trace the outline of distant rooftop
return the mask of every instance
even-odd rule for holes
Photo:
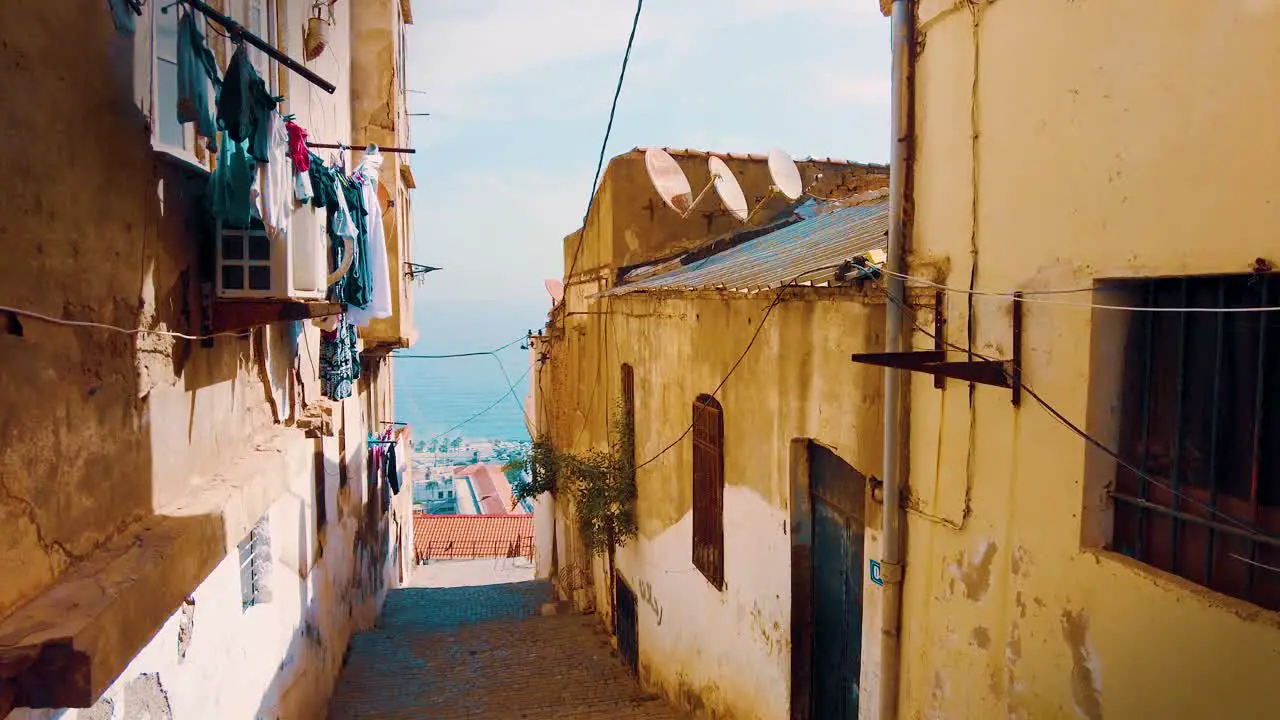
[[[877,190],[839,202],[829,203],[813,200],[794,209],[792,217],[761,228],[746,229],[716,243],[725,249],[711,248],[710,253],[696,249],[679,258],[630,270],[617,285],[601,296],[616,296],[638,291],[715,289],[748,292],[780,287],[791,283],[822,286],[835,284],[837,267],[862,256],[872,264],[879,264],[886,248],[889,220],[887,190]]]
[[[414,513],[415,552],[420,563],[429,559],[463,559],[531,556],[534,535],[532,514],[508,515],[433,515]]]

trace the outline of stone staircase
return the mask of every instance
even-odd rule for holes
[[[602,719],[672,719],[681,717],[656,697],[643,693],[614,651],[597,618],[568,612],[562,604],[551,602],[550,584],[536,581],[460,588],[410,588],[391,591],[375,629],[354,637],[330,707],[329,720],[451,720],[463,718],[499,718],[505,720],[544,718]]]

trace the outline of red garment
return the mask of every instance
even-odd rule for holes
[[[307,144],[308,134],[306,130],[291,120],[285,122],[289,137],[289,155],[293,163],[296,172],[307,172],[310,168],[310,154]]]

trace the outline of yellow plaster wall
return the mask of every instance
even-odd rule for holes
[[[399,0],[364,0],[352,6],[351,49],[352,141],[362,146],[371,142],[387,147],[411,147],[405,92],[401,91],[400,55],[407,50],[400,45],[401,11]],[[405,280],[403,263],[412,260],[408,208],[409,192],[402,178],[401,167],[409,164],[410,154],[389,153],[385,157],[380,175],[379,197],[383,202],[382,216],[391,277],[392,313],[390,317],[372,320],[368,328],[361,329],[360,334],[368,343],[408,346],[416,336],[412,314],[412,284]]]
[[[364,484],[363,440],[370,422],[394,419],[389,363],[373,386],[380,403],[376,418],[348,399],[347,458],[340,458],[336,439],[325,439],[323,457],[328,473],[329,542],[316,537],[312,440],[275,422],[271,402],[288,422],[290,409],[318,400],[319,331],[308,323],[272,325],[252,340],[220,336],[211,348],[173,338],[64,327],[21,317],[22,332],[5,316],[0,333],[0,589],[0,623],[32,608],[73,571],[101,566],[119,575],[121,563],[101,556],[132,545],[148,551],[145,569],[121,577],[93,578],[61,596],[72,605],[104,608],[89,624],[106,639],[75,636],[76,648],[94,654],[94,687],[105,687],[140,647],[189,592],[201,594],[204,609],[226,601],[219,613],[238,611],[238,576],[212,569],[252,525],[266,509],[282,529],[272,537],[285,578],[304,579],[278,600],[291,606],[268,621],[270,642],[258,632],[230,633],[199,667],[212,668],[253,653],[265,663],[239,670],[248,685],[229,682],[223,690],[269,689],[268,694],[244,702],[312,707],[291,688],[295,680],[310,691],[331,683],[350,632],[372,621],[385,588],[401,574],[388,564],[372,569],[385,580],[379,585],[358,572],[376,562],[375,537],[356,538]],[[200,200],[206,176],[153,154],[147,129],[150,115],[174,110],[152,106],[149,15],[160,3],[149,3],[133,39],[117,35],[104,4],[71,15],[46,2],[10,2],[0,8],[5,27],[20,28],[0,49],[0,75],[8,92],[25,100],[0,107],[0,132],[13,175],[0,199],[10,254],[0,271],[0,303],[67,319],[196,333],[199,327]],[[338,3],[327,50],[307,67],[338,86],[332,96],[282,72],[284,107],[321,143],[352,137],[351,3]],[[277,45],[298,59],[310,1],[281,0]],[[335,474],[341,461],[351,469],[349,490],[338,493]],[[407,536],[408,492],[396,503],[396,518]],[[74,600],[96,581],[113,596]],[[206,614],[205,637],[217,637],[216,623]],[[241,2],[213,2],[237,16]],[[215,507],[211,499],[220,493],[239,496]],[[301,380],[290,391],[296,352]],[[77,628],[82,617],[58,617],[58,621]],[[211,706],[203,716],[224,718]]]
[[[754,346],[718,395],[725,412],[725,591],[716,591],[691,564],[691,445],[688,437],[637,474],[639,537],[617,551],[617,569],[643,598],[640,604],[640,653],[643,682],[704,717],[788,718],[790,665],[790,445],[793,438],[813,438],[825,443],[867,476],[878,474],[881,445],[881,384],[879,371],[849,362],[849,353],[878,350],[883,341],[883,306],[856,291],[800,289],[774,309]],[[620,364],[629,362],[634,370],[637,463],[651,459],[689,427],[696,395],[713,391],[748,345],[773,297],[770,293],[748,296],[710,292],[627,295],[607,302],[609,316],[575,316],[567,322],[567,343],[551,343],[551,366],[557,380],[554,391],[539,390],[539,414],[550,415],[554,436],[577,450],[604,444],[605,413],[620,397]],[[609,621],[607,566],[598,560],[593,566],[596,609]]]
[[[1280,103],[1257,79],[1280,64],[1280,4],[1272,2],[1082,2],[1027,0],[965,3],[921,2],[922,50],[918,59],[911,269],[954,286],[966,286],[976,248],[978,289],[1075,287],[1108,277],[1247,272],[1257,256],[1275,258],[1276,248]],[[1107,521],[1091,500],[1112,472],[1029,397],[1015,410],[1006,391],[978,386],[971,405],[967,386],[953,381],[940,393],[925,376],[911,382],[910,483],[900,717],[1264,718],[1276,714],[1266,689],[1280,669],[1280,617],[1093,547],[1094,527]],[[1120,347],[1094,334],[1108,322],[1102,314],[1064,305],[1028,304],[1025,319],[1023,378],[1066,416],[1106,437],[1118,420],[1118,397],[1101,392],[1115,382],[1089,370],[1120,364]],[[1012,337],[1007,302],[976,298],[974,348],[984,353],[1007,357]],[[965,296],[953,292],[947,304],[948,340],[965,344]],[[1083,303],[1090,295],[1057,298]]]

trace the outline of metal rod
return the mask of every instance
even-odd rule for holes
[[[1219,313],[1217,320],[1217,331],[1215,355],[1215,368],[1213,377],[1210,428],[1208,481],[1209,487],[1209,507],[1216,510],[1217,492],[1217,466],[1218,432],[1223,355],[1226,342],[1225,313]],[[1208,533],[1206,555],[1204,568],[1206,585],[1211,585],[1213,576],[1215,539],[1215,532],[1211,527]],[[1218,278],[1218,308],[1224,308],[1226,303],[1226,278]]]
[[[1182,312],[1177,315],[1178,325],[1178,342],[1174,432],[1172,438],[1172,453],[1171,474],[1172,488],[1171,509],[1178,512],[1180,505],[1181,468],[1183,437],[1184,403],[1186,384],[1186,366],[1188,313]],[[1175,518],[1172,529],[1171,566],[1172,572],[1179,574],[1178,565],[1180,526],[1179,521]],[[1183,278],[1180,283],[1181,289],[1179,307],[1186,309],[1189,295],[1189,279]]]
[[[307,141],[308,147],[330,149],[335,149],[344,150],[348,149],[357,150],[362,150],[368,145],[355,144],[347,145],[327,143],[318,143]],[[416,150],[411,148],[393,147],[384,147],[378,146],[377,152],[411,154],[415,154]]]
[[[1211,528],[1216,531],[1247,539],[1256,544],[1258,543],[1280,547],[1280,539],[1210,520],[1191,514],[1179,511],[1129,495],[1113,491],[1109,493],[1112,498],[1130,504],[1183,521],[1195,523]]]
[[[335,93],[336,87],[282,52],[256,35],[250,32],[232,18],[223,14],[200,0],[182,0],[188,5],[204,14],[211,20],[226,28],[233,35],[233,39],[239,38],[260,50],[298,75],[330,94]]]
[[[1250,499],[1253,512],[1253,520],[1256,524],[1258,517],[1258,486],[1262,447],[1262,436],[1265,384],[1267,329],[1268,319],[1266,315],[1259,315],[1259,324],[1257,369],[1252,450]],[[1269,294],[1269,277],[1265,274],[1261,279],[1261,295],[1258,306],[1266,306]],[[1247,586],[1248,595],[1252,597],[1255,575],[1253,564],[1248,567]],[[1257,562],[1257,543],[1250,545],[1250,561]]]
[[[384,421],[380,423],[384,425],[399,426],[407,426],[409,423],[399,422],[392,422]]]
[[[1143,501],[1147,500],[1148,486],[1146,474],[1148,469],[1151,412],[1150,411],[1155,321],[1155,314],[1142,314],[1133,321],[1144,323],[1145,346],[1143,359],[1144,365],[1141,407],[1142,411],[1139,470],[1139,496]],[[1145,549],[1148,527],[1149,512],[1141,511],[1138,515],[1138,536],[1136,539],[1138,559],[1146,560]],[[1155,302],[1155,283],[1149,282],[1145,291],[1147,307],[1153,306]]]
[[[935,293],[934,302],[934,350],[938,352],[945,352],[944,340],[945,336],[945,326],[946,320],[944,312],[944,292],[938,289]],[[934,389],[945,389],[945,377],[939,374],[934,374]]]
[[[1012,310],[1012,338],[1011,379],[1011,402],[1014,407],[1020,406],[1022,385],[1021,380],[1022,371],[1021,367],[1022,353],[1023,307],[1023,291],[1016,291],[1014,295]]]

